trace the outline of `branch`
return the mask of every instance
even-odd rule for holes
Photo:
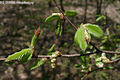
[[[66,20],[77,30],[77,27],[68,19],[69,18],[64,15],[64,12],[57,3],[56,0],[53,0],[56,6],[63,15]]]
[[[6,60],[6,58],[0,58],[0,61],[2,61]]]
[[[91,71],[90,71],[84,75],[82,76],[81,80],[83,80],[87,78],[89,74],[93,73],[94,72],[99,70],[99,71],[104,69],[104,67],[102,68],[98,68]],[[120,58],[119,58],[117,59],[116,59],[112,61],[111,61],[108,63],[106,64],[110,64],[120,61]]]
[[[118,52],[108,51],[102,50],[102,52],[112,54],[120,54],[120,52]]]
[[[56,0],[53,0],[56,6],[63,15],[66,20],[77,30],[77,28],[69,19],[69,18],[64,15],[64,12],[57,3]],[[110,54],[120,54],[120,52],[116,52],[110,51],[101,50],[95,46],[91,41],[90,44],[91,45],[98,51],[96,52],[102,52]]]
[[[65,55],[62,54],[58,57],[67,57],[65,58],[76,57],[84,56],[88,56],[95,53],[88,53],[86,54],[71,54],[67,55],[69,54],[63,54]],[[50,58],[52,56],[50,55],[38,55],[36,56],[32,57],[34,58]],[[0,58],[0,61],[2,61],[6,60],[6,58]]]
[[[116,59],[112,61],[111,61],[107,64],[110,64],[120,61],[120,58]]]
[[[94,72],[99,70],[103,70],[103,68],[99,68],[95,69],[91,71],[90,71],[81,77],[81,80],[83,80],[87,78],[89,74],[93,73]]]
[[[120,54],[120,52],[116,52],[112,51],[101,50],[95,46],[92,42],[88,43],[93,46],[97,51],[98,52],[110,54]]]

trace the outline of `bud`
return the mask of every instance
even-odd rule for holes
[[[56,54],[52,54],[51,57],[52,58],[58,57],[57,56]]]
[[[97,61],[96,66],[100,68],[104,67],[104,64],[102,62],[98,62]]]
[[[55,55],[57,55],[58,56],[62,54],[61,52],[57,51],[56,50]]]
[[[57,15],[61,18],[59,19],[64,19],[64,15],[61,13],[54,13],[51,15]]]
[[[99,62],[103,59],[100,57],[98,58],[94,61]]]
[[[51,63],[51,67],[54,68],[56,67],[55,63]]]
[[[38,36],[40,32],[40,27],[36,30],[35,31],[35,36]]]
[[[46,58],[42,58],[42,61],[48,61],[48,59]]]
[[[64,17],[64,16],[61,12],[60,16],[60,20],[61,18],[63,21]]]
[[[104,59],[103,62],[106,63],[110,63],[110,60],[108,59]]]
[[[90,40],[90,35],[86,29],[85,31],[85,39],[89,44]]]
[[[54,58],[52,59],[51,60],[52,63],[56,62],[56,59]]]

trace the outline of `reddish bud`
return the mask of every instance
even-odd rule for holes
[[[35,35],[38,36],[40,32],[40,28],[39,27],[36,31],[35,29]]]

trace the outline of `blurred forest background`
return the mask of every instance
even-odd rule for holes
[[[0,57],[7,57],[7,56],[28,46],[34,33],[34,31],[39,25],[41,28],[41,33],[37,44],[35,50],[36,48],[36,56],[39,52],[39,54],[47,54],[48,49],[52,46],[53,43],[57,44],[56,45],[55,50],[59,50],[60,51],[64,54],[73,54],[78,53],[80,52],[80,48],[74,44],[74,35],[75,31],[71,25],[66,21],[64,25],[64,32],[62,36],[58,37],[55,32],[55,26],[56,26],[55,22],[53,22],[45,23],[45,18],[52,14],[52,13],[59,12],[59,11],[56,7],[52,0],[29,0],[35,3],[32,5],[21,5],[15,4],[17,5],[5,4],[0,4]],[[82,23],[92,23],[100,25],[104,32],[104,37],[100,39],[93,38],[92,40],[100,49],[116,51],[120,51],[120,0],[57,0],[57,1],[61,6],[63,10],[75,10],[78,14],[77,16],[73,17],[69,17],[69,18],[74,24],[78,26]],[[79,57],[76,57],[72,58],[58,58],[57,63],[56,69],[52,69],[50,65],[49,64],[45,64],[38,68],[34,70],[30,71],[27,69],[35,62],[32,60],[26,64],[14,64],[9,66],[5,65],[3,61],[0,62],[0,80],[80,80],[81,74],[79,69],[76,69],[74,65],[80,63]],[[86,80],[120,80],[120,67],[120,63],[115,63],[117,64],[113,64],[116,68],[116,69],[105,71],[100,71],[90,74]],[[103,15],[107,18],[100,21],[96,22],[97,15]]]

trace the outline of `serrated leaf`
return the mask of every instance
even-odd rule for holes
[[[79,44],[80,48],[85,51],[87,47],[87,43],[85,39],[85,31],[83,27],[82,26],[76,31],[74,39],[77,44]]]
[[[92,34],[94,36],[99,38],[103,36],[103,32],[101,28],[97,25],[91,24],[85,24],[85,26],[88,30],[88,32]]]
[[[45,61],[39,60],[41,61],[38,61],[29,69],[32,70],[42,65]]]
[[[53,21],[60,18],[60,16],[58,15],[52,15],[48,17],[45,19],[45,22],[48,22]]]
[[[8,62],[13,60],[17,60],[22,63],[22,62],[26,62],[30,60],[32,56],[32,52],[31,49],[27,48],[29,49],[22,49],[22,50],[11,55],[7,57],[6,61],[4,62]]]
[[[73,16],[77,15],[77,12],[72,10],[67,10],[69,11],[65,11],[65,15],[68,16]]]
[[[30,60],[32,56],[32,53],[31,53],[27,52],[29,53],[24,54],[20,60],[19,62],[22,63],[26,62]]]

